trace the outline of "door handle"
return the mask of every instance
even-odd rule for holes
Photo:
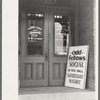
[[[46,48],[45,51],[45,59],[48,60],[48,48]]]

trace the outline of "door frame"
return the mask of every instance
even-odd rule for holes
[[[59,7],[51,7],[51,6],[48,7],[48,6],[28,6],[28,5],[24,5],[23,8],[21,9],[21,12],[25,12],[25,13],[30,11],[30,12],[35,12],[35,11],[38,11],[40,7],[41,7],[41,10],[45,11],[46,10],[46,11],[51,11],[53,9],[55,12],[56,10],[60,11],[60,9],[64,10],[64,11],[66,10],[67,13],[75,20],[75,18],[74,17],[76,16],[74,15],[74,9],[71,8],[64,8],[64,7],[61,7],[59,8]],[[71,44],[71,40],[69,39],[69,43],[70,43],[70,45],[76,45],[74,44],[75,42],[74,41],[75,41],[75,38],[74,37],[75,37],[75,33],[74,33],[75,31],[74,30],[75,30],[75,28],[73,29],[73,27],[72,28],[71,34],[72,36],[71,36],[72,40],[73,40]],[[21,67],[19,68],[20,71],[19,72],[21,71]],[[48,66],[49,66],[49,61],[48,61]],[[37,9],[37,7],[39,8]],[[75,25],[75,22],[74,25]],[[21,62],[21,61],[18,61]],[[48,36],[49,37],[49,35]],[[49,43],[49,41],[48,42]],[[50,46],[50,44],[49,45]],[[48,47],[48,48],[50,48]],[[48,74],[49,75],[49,73]],[[20,15],[20,14],[19,15]],[[75,26],[74,26],[75,27]],[[49,32],[48,32],[49,33]],[[73,35],[72,34],[73,34]],[[53,39],[54,40],[54,39]],[[19,47],[20,48],[20,47]],[[48,51],[49,52],[49,51]],[[49,55],[50,56],[50,55]],[[21,60],[21,59],[20,59]],[[50,59],[49,59],[50,60]],[[48,71],[49,72],[49,71]],[[49,78],[49,77],[48,77]],[[48,80],[49,80],[49,79]],[[49,82],[48,83],[49,83]]]

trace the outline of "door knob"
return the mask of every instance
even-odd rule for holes
[[[46,48],[45,51],[45,59],[48,60],[48,48]]]

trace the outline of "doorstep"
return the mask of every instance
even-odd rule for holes
[[[80,93],[81,92],[85,93],[83,92],[95,92],[93,90],[89,89],[80,89],[68,87],[61,86],[63,87],[41,87],[27,88],[20,88],[19,91],[19,95],[32,94],[42,94],[55,93],[76,93],[74,92],[78,93],[79,92]]]
[[[96,99],[95,98],[95,91],[88,89],[84,89],[84,90],[72,88],[66,87],[41,87],[37,88],[23,88],[19,89],[19,93],[18,100],[98,100]]]

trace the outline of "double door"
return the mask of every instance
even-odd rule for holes
[[[68,46],[72,44],[74,39],[73,37],[74,31],[74,16],[71,10],[52,8],[41,8],[41,10],[38,8],[33,7],[35,8],[32,9],[27,11],[23,11],[21,12],[20,25],[20,67],[20,87],[31,87],[50,86],[63,86],[64,84],[65,74],[66,70],[67,58]]]

